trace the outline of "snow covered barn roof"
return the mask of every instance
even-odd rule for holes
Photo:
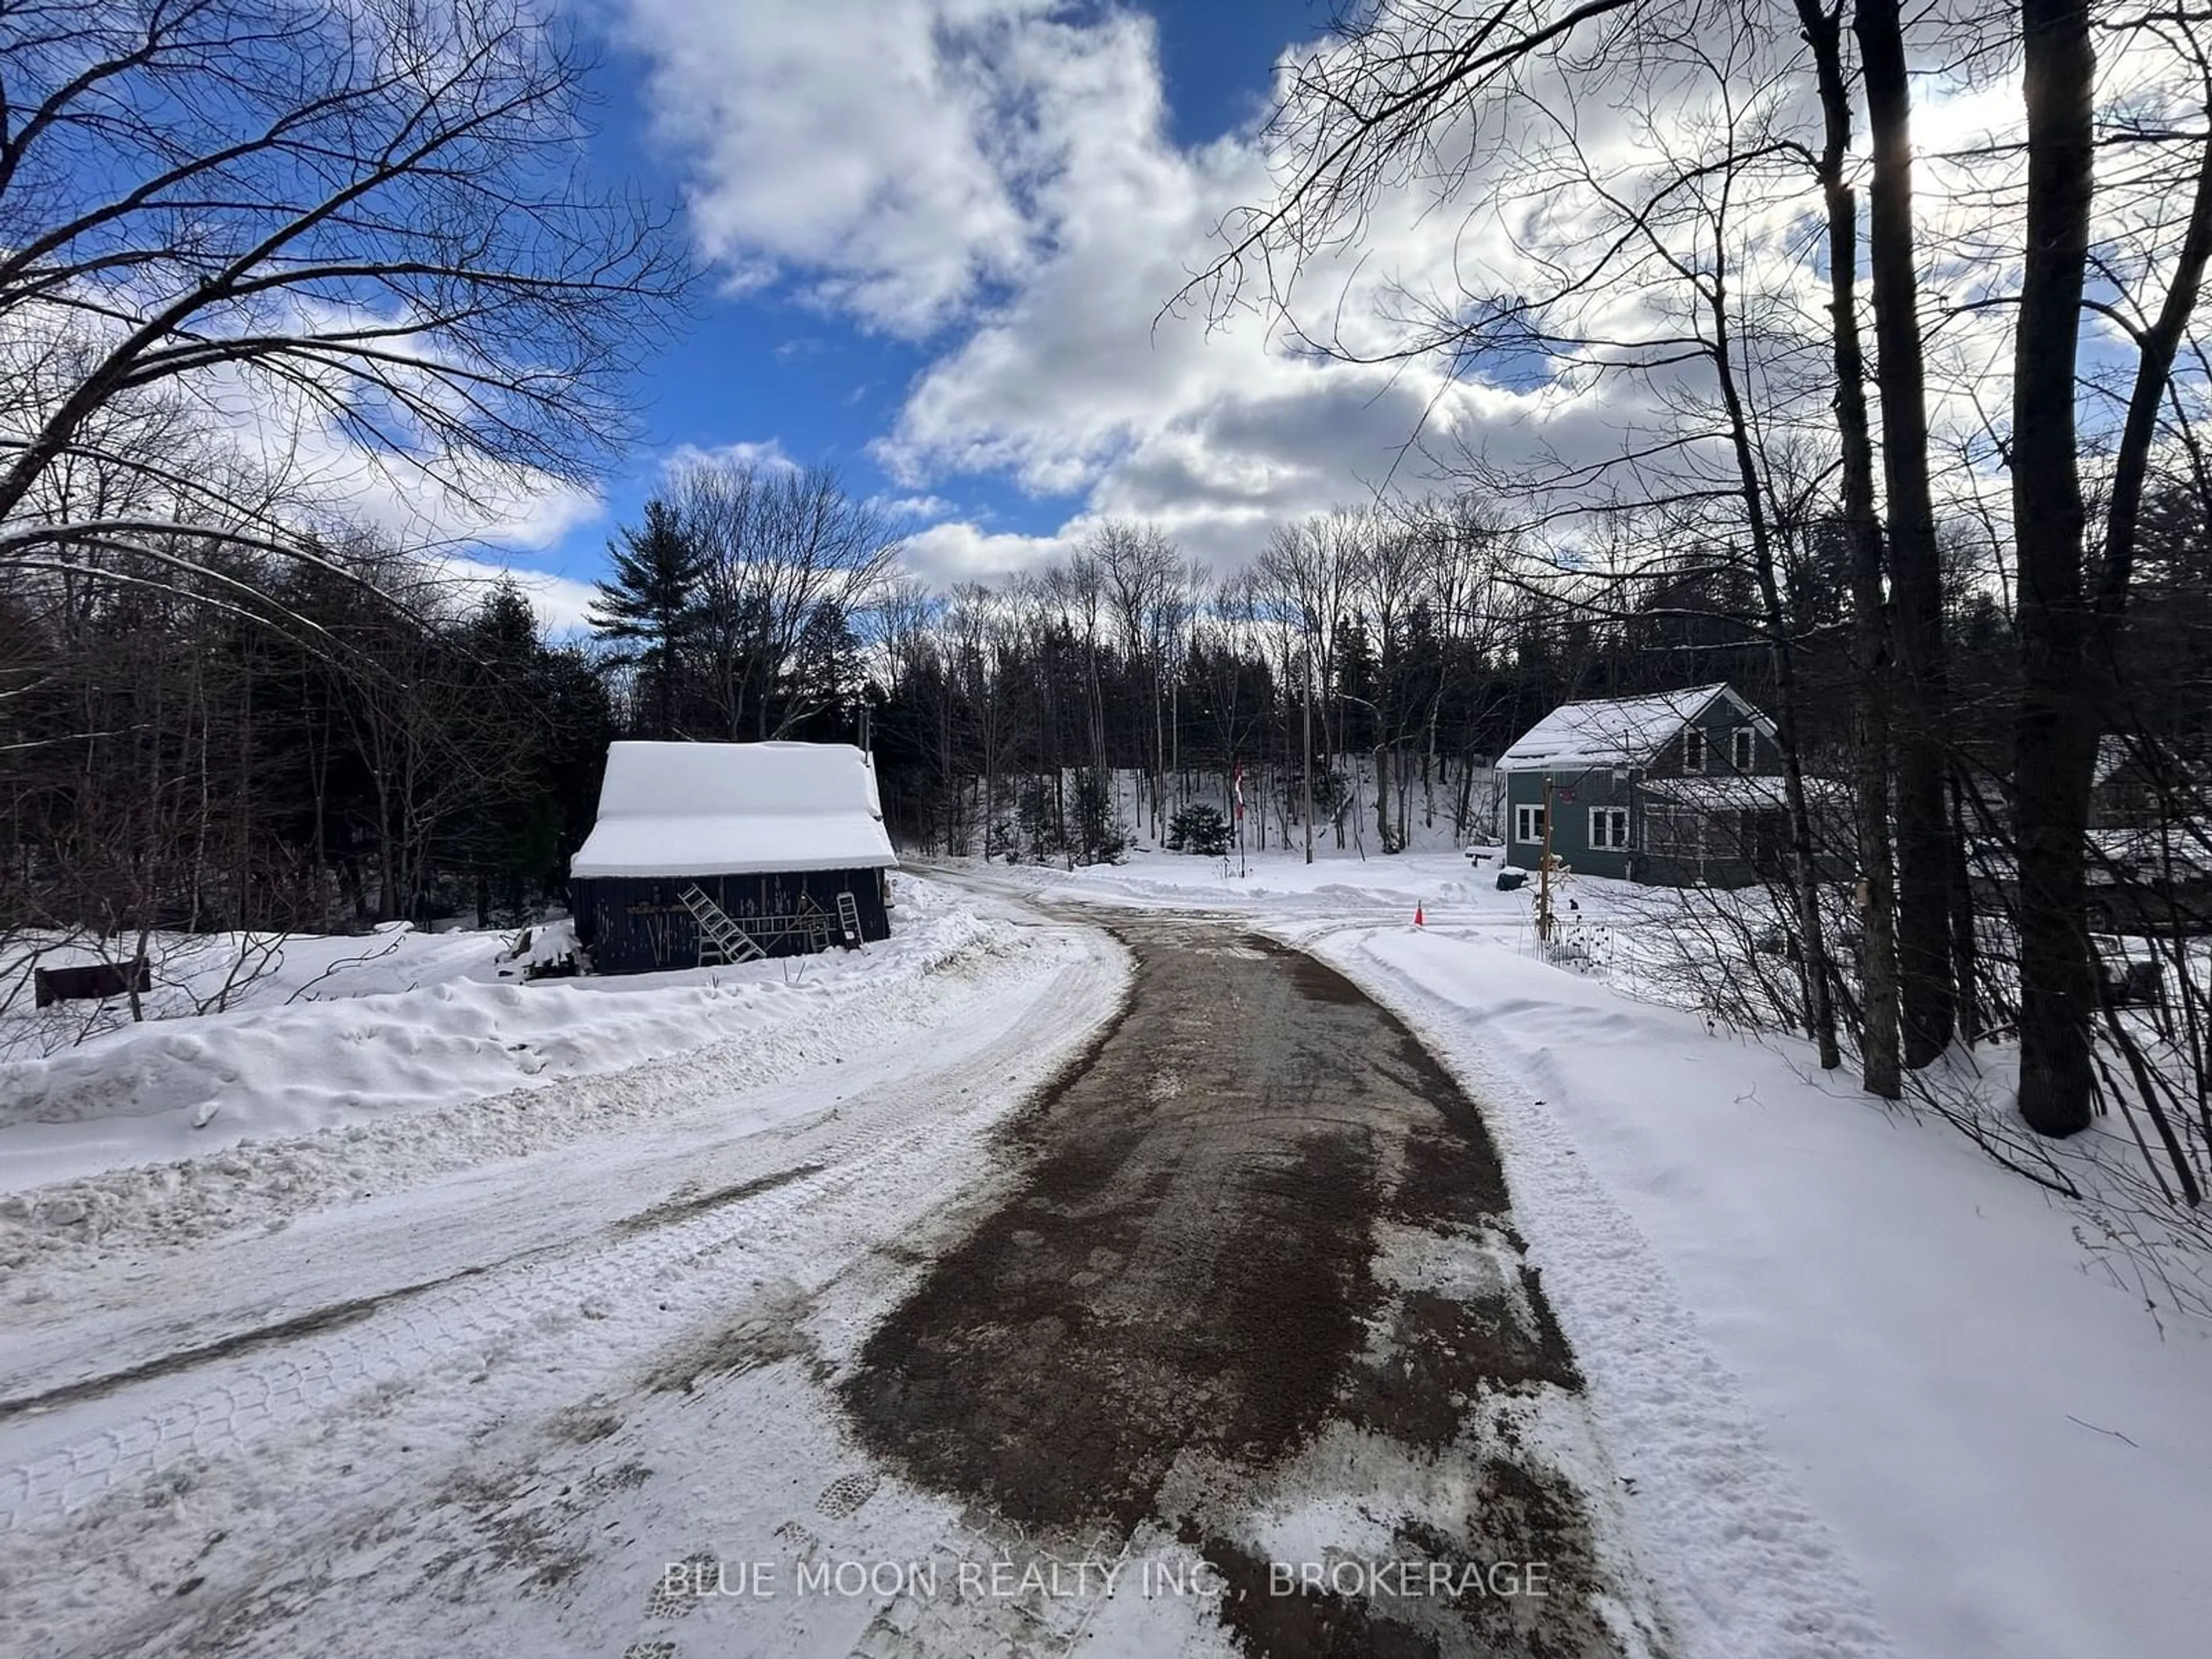
[[[1498,759],[1498,771],[1557,770],[1581,767],[1642,765],[1647,762],[1689,721],[1704,713],[1717,698],[1727,697],[1751,721],[1771,735],[1771,725],[1724,682],[1632,698],[1589,701],[1561,705],[1525,733]]]
[[[797,742],[708,743],[623,741],[611,744],[595,827],[571,861],[571,878],[658,878],[896,866],[897,860],[885,832],[873,770],[863,751],[852,745]]]

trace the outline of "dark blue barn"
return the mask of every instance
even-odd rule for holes
[[[872,765],[854,745],[782,742],[743,744],[618,742],[611,746],[596,825],[571,862],[571,899],[578,938],[599,973],[640,972],[805,952],[890,937],[888,873],[898,862],[884,830]]]

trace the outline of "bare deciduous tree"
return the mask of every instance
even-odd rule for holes
[[[584,61],[564,26],[523,0],[47,0],[0,25],[0,568],[175,530],[309,558],[294,503],[250,503],[165,446],[132,441],[113,416],[154,409],[222,438],[240,457],[300,483],[356,487],[370,467],[489,509],[521,489],[585,477],[628,428],[619,380],[686,285],[684,264],[660,219],[622,192],[593,185],[578,157]],[[68,488],[71,469],[88,461],[132,481],[123,497],[88,503]]]
[[[781,737],[820,710],[798,670],[812,629],[858,614],[879,602],[903,543],[875,507],[848,494],[830,467],[764,466],[752,460],[717,460],[684,468],[671,489],[683,532],[707,561],[698,605],[698,630],[705,653],[707,689],[724,737]]]

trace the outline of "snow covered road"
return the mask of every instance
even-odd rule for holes
[[[988,1191],[996,1167],[991,1132],[1024,1096],[1069,1060],[1117,1004],[1125,969],[1118,950],[1086,930],[1006,928],[994,951],[955,957],[935,979],[928,1027],[855,1019],[851,1039],[768,1089],[716,1091],[713,1047],[630,1083],[628,1126],[304,1217],[274,1231],[234,1232],[179,1251],[48,1278],[0,1311],[0,1622],[23,1651],[95,1654],[231,1647],[275,1652],[404,1650],[404,1637],[318,1591],[360,1568],[359,1544],[397,1514],[422,1513],[434,1537],[441,1494],[476,1479],[499,1448],[541,1445],[607,1388],[622,1396],[641,1356],[679,1354],[737,1309],[818,1298],[816,1318],[831,1329],[896,1290],[915,1271],[898,1247],[914,1229],[956,1222],[963,1193]],[[495,1626],[441,1652],[599,1651],[573,1634],[509,1645]]]

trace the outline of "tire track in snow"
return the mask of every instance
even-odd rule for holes
[[[119,1424],[72,1426],[71,1409],[108,1390],[94,1387],[56,1404],[57,1418],[24,1410],[9,1426],[10,1438],[32,1442],[27,1457],[0,1473],[0,1531],[54,1522],[126,1481],[145,1479],[180,1459],[216,1460],[273,1432],[336,1411],[346,1401],[428,1374],[465,1370],[464,1388],[487,1376],[502,1344],[526,1336],[534,1341],[609,1317],[608,1310],[651,1293],[672,1317],[646,1323],[679,1326],[722,1291],[719,1283],[696,1284],[702,1265],[739,1245],[754,1271],[804,1279],[823,1278],[820,1229],[799,1217],[859,1194],[876,1200],[860,1207],[892,1214],[917,1168],[969,1161],[980,1175],[988,1132],[1114,1006],[1120,964],[1102,943],[1067,933],[1031,935],[1035,945],[976,979],[973,994],[941,1010],[945,1024],[972,1032],[976,1040],[948,1066],[922,1078],[890,1079],[847,1099],[828,1118],[740,1139],[721,1171],[723,1201],[679,1194],[667,1224],[496,1264],[416,1287],[350,1318],[311,1325],[308,1340],[237,1344],[192,1370],[247,1360]],[[116,1391],[155,1388],[179,1370],[155,1360],[117,1381]],[[794,1156],[818,1173],[790,1175]]]
[[[82,1268],[125,1249],[173,1248],[258,1227],[372,1194],[385,1194],[487,1161],[567,1145],[656,1116],[679,1115],[705,1096],[762,1088],[810,1069],[823,1049],[836,1050],[856,1019],[886,1035],[926,1030],[937,1019],[947,979],[970,976],[1010,945],[1002,932],[949,930],[918,955],[892,959],[886,979],[829,981],[763,1024],[765,982],[730,985],[732,1031],[618,1071],[576,1074],[359,1123],[165,1163],[118,1168],[0,1197],[0,1271]]]
[[[58,1386],[39,1394],[0,1400],[0,1424],[22,1413],[44,1411],[96,1398],[120,1389],[304,1337],[331,1332],[365,1319],[389,1305],[531,1261],[579,1254],[590,1247],[587,1243],[546,1247],[465,1267],[433,1279],[320,1307],[276,1322],[234,1333],[214,1341],[172,1352],[101,1375]],[[650,1231],[711,1209],[724,1208],[826,1169],[818,1161],[750,1179],[699,1197],[674,1199],[610,1224],[605,1232],[623,1236]]]

